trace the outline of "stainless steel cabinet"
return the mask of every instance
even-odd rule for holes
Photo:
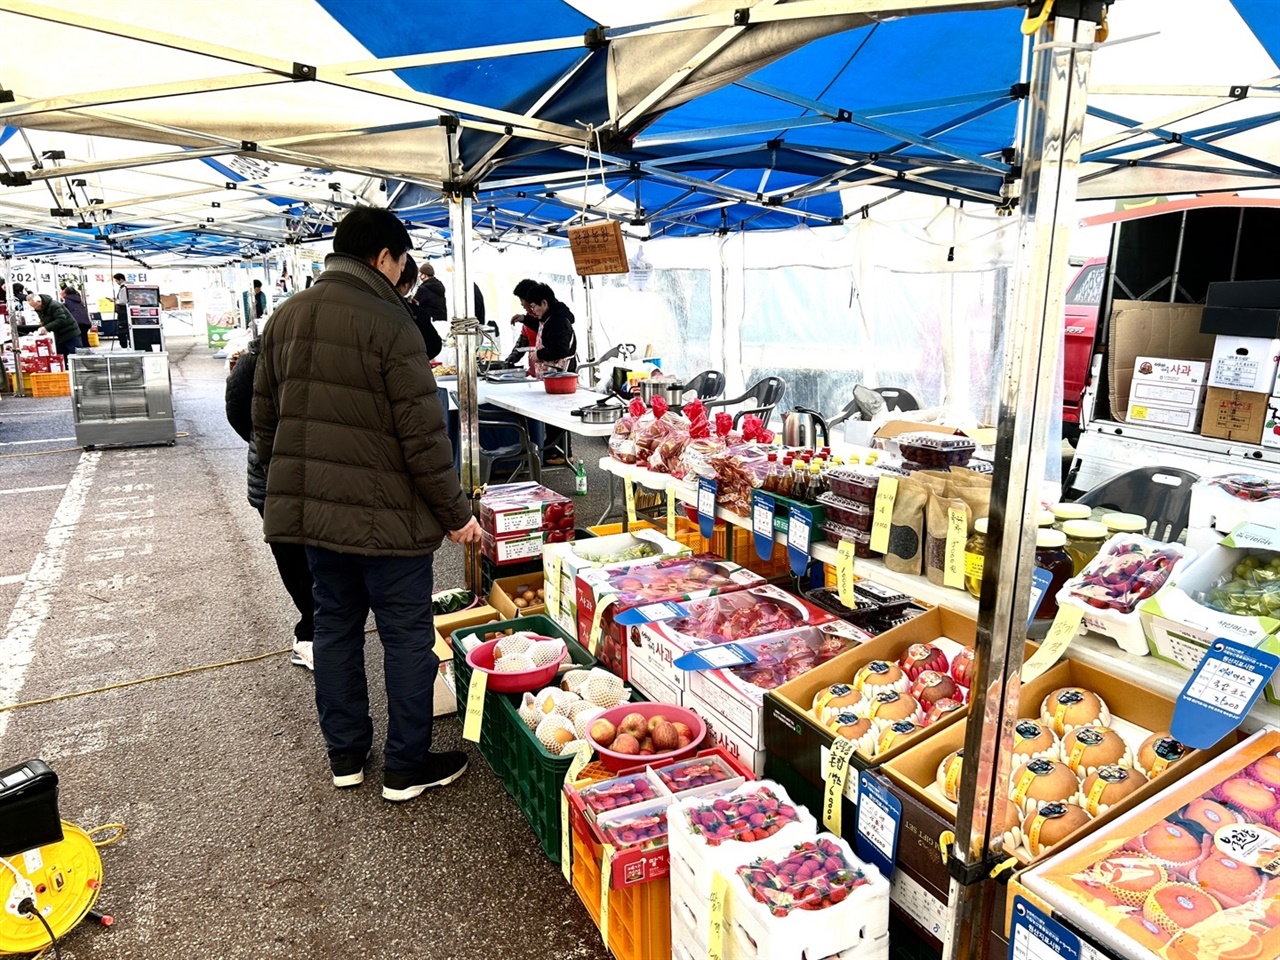
[[[176,435],[167,353],[133,351],[112,351],[105,353],[78,352],[68,357],[77,443],[87,448],[99,445],[126,445],[174,442]]]

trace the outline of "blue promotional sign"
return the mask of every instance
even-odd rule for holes
[[[1027,626],[1029,630],[1048,589],[1052,582],[1052,576],[1049,571],[1036,567],[1032,573],[1032,586],[1030,598]]]
[[[696,502],[700,532],[702,537],[709,540],[713,537],[715,520],[717,489],[716,481],[701,477],[698,482],[697,504]]]
[[[876,779],[871,776],[867,770],[860,773],[856,818],[856,848],[860,857],[876,866],[887,880],[892,877],[896,860],[896,849],[902,816],[902,804]]]
[[[1280,657],[1230,640],[1220,638],[1213,641],[1176,701],[1170,731],[1172,737],[1191,747],[1208,750],[1237,728],[1250,711],[1280,664]]]
[[[634,607],[616,614],[614,621],[620,625],[632,626],[689,616],[691,612],[688,606],[676,601],[663,601],[640,607]]]
[[[1019,895],[1014,899],[1008,956],[1009,960],[1080,960],[1082,953],[1081,939],[1057,921],[1042,912],[1025,898]]]
[[[803,507],[797,505],[790,508],[787,538],[787,546],[791,569],[796,576],[803,576],[809,567],[811,533],[813,522],[812,513]]]
[[[771,559],[775,543],[774,538],[774,524],[775,500],[765,492],[755,490],[752,496],[752,525],[755,549],[759,558],[766,561]]]
[[[674,660],[673,664],[676,668],[687,671],[697,671],[717,669],[725,669],[754,663],[758,660],[750,650],[737,644],[727,643],[704,648],[687,653]]]

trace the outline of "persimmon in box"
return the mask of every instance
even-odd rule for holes
[[[1134,960],[1266,960],[1280,956],[1280,762],[1280,731],[1265,729],[1088,838],[1017,877],[1009,896],[1020,892],[1065,917],[1113,954]]]
[[[708,555],[698,555],[691,557],[675,558],[648,565],[580,570],[576,579],[579,637],[581,642],[598,657],[604,667],[624,679],[628,678],[627,663],[628,659],[627,640],[629,630],[651,621],[670,617],[673,605],[763,584],[765,579],[735,563]],[[598,607],[606,607],[597,621],[596,614]]]
[[[490,486],[480,499],[480,520],[482,528],[496,539],[539,531],[545,534],[546,542],[551,543],[574,540],[574,503],[567,497],[537,483],[526,482]]]

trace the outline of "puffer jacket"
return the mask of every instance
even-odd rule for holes
[[[418,305],[425,310],[431,321],[444,322],[448,320],[448,314],[445,288],[443,282],[437,277],[432,277],[425,280],[419,285],[414,298]]]
[[[267,489],[267,474],[257,455],[254,441],[252,419],[254,377],[260,341],[254,340],[236,362],[227,379],[225,394],[226,419],[235,432],[248,443],[247,464],[247,498],[250,504],[260,512],[264,509]]]
[[[419,556],[436,550],[446,532],[461,529],[471,517],[469,502],[460,487],[442,408],[421,334],[391,285],[382,274],[356,258],[332,253],[315,285],[283,302],[272,315],[262,336],[254,383],[253,418],[255,445],[268,477],[264,530],[267,541],[300,543],[365,556]]]
[[[53,336],[56,344],[61,344],[68,341],[77,340],[80,336],[80,329],[73,316],[62,303],[46,294],[40,294],[41,307],[38,311],[41,323]]]

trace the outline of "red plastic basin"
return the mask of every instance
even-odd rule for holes
[[[488,674],[487,690],[500,693],[520,693],[540,690],[553,682],[560,665],[568,656],[567,646],[560,658],[550,665],[523,672],[499,672],[495,670],[494,648],[502,640],[496,639],[481,644],[467,654],[467,663],[471,668]],[[552,640],[559,638],[537,636],[537,639]]]
[[[669,721],[685,723],[692,733],[691,742],[688,747],[649,756],[619,753],[603,747],[588,734],[588,739],[596,750],[602,763],[609,769],[616,772],[640,764],[660,765],[695,756],[706,734],[706,723],[696,714],[686,708],[668,704],[647,702],[623,704],[604,712],[596,720],[605,719],[617,727],[627,714],[638,713],[648,719],[657,715],[665,716]]]

